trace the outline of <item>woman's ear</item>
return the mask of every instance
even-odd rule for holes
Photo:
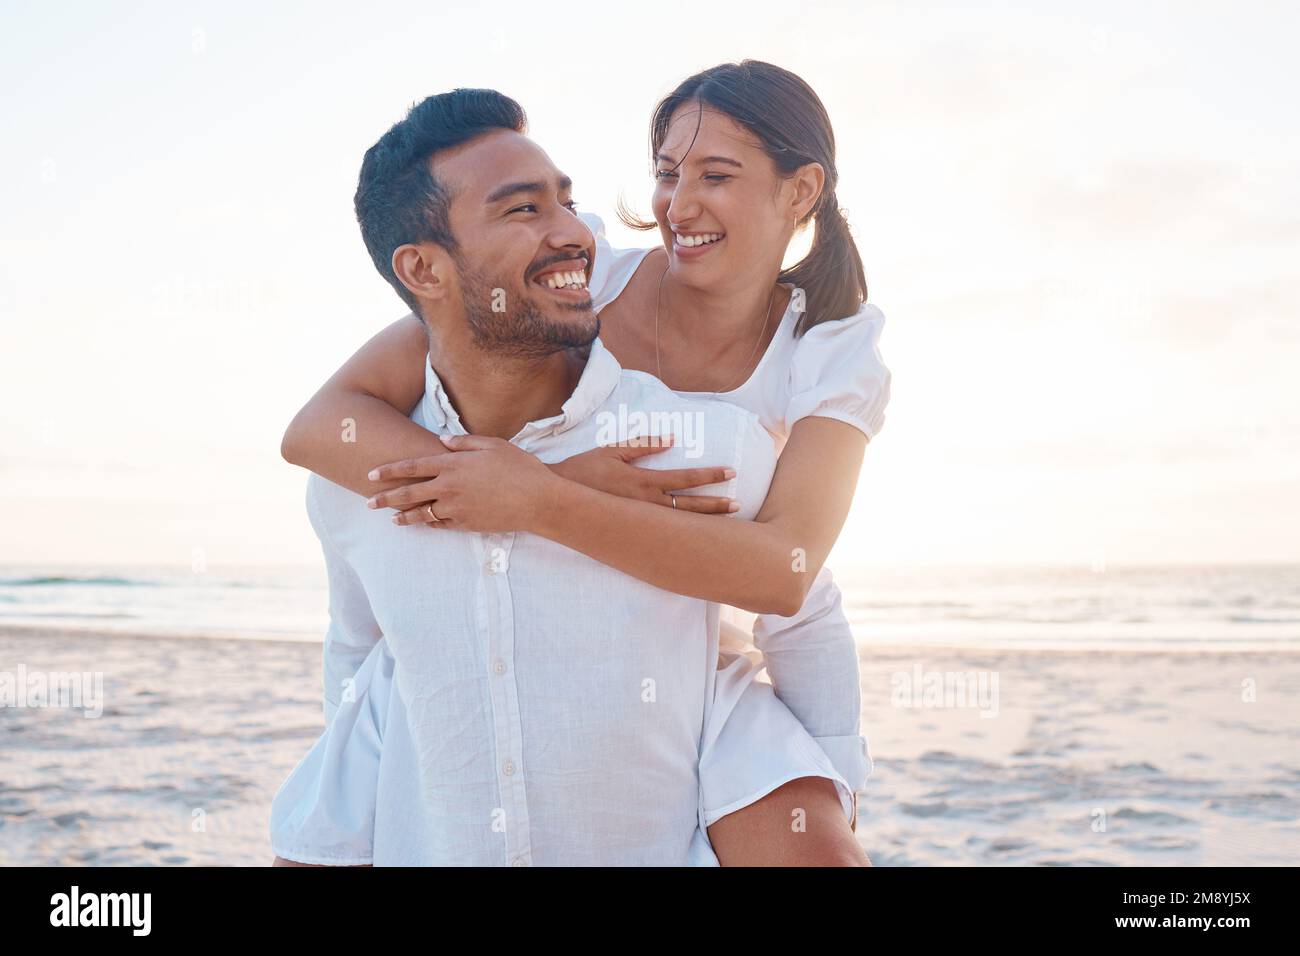
[[[788,181],[791,187],[789,210],[796,223],[804,220],[815,207],[825,185],[825,171],[821,164],[812,162],[799,167],[792,175]]]
[[[439,244],[426,242],[417,244],[405,244],[397,248],[392,255],[391,264],[395,275],[416,298],[437,301],[446,297],[449,293],[451,273],[451,261],[444,248]]]

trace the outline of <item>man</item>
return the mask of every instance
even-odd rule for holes
[[[544,538],[522,533],[478,534],[447,528],[401,528],[350,492],[313,475],[308,488],[308,509],[325,553],[330,585],[331,628],[326,647],[327,731],[278,792],[272,812],[272,846],[280,858],[306,864],[665,865],[713,862],[698,776],[700,756],[719,717],[718,606],[653,587]],[[519,105],[492,90],[459,90],[424,100],[368,152],[356,201],[363,234],[378,269],[428,326],[427,394],[411,417],[440,436],[473,434],[507,439],[543,463],[557,462],[606,440],[612,424],[636,420],[629,410],[693,421],[697,444],[730,469],[709,468],[714,486],[695,490],[737,499],[739,520],[756,515],[776,465],[772,441],[753,415],[728,404],[686,401],[646,374],[623,371],[597,338],[599,324],[584,287],[594,258],[591,233],[573,213],[569,182],[526,135]],[[681,446],[657,454],[649,467],[667,469],[692,464]],[[837,778],[827,761],[808,773]],[[791,715],[788,732],[804,732]]]

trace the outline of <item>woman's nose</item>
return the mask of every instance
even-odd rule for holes
[[[668,207],[668,219],[670,223],[679,224],[689,222],[698,215],[699,206],[690,189],[679,184],[674,191]]]

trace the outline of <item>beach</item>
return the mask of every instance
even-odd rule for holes
[[[1294,106],[1300,7],[1282,4],[721,2],[696,19],[618,4],[573,24],[578,57],[552,57],[518,24],[534,11],[517,0],[442,8],[409,0],[339,8],[182,2],[3,5],[6,159],[0,283],[0,866],[269,866],[272,801],[324,732],[322,641],[389,635],[400,698],[362,697],[382,720],[382,794],[398,858],[544,864],[562,858],[680,859],[696,833],[657,835],[669,816],[689,831],[696,778],[723,780],[700,811],[760,796],[728,741],[748,741],[779,787],[792,772],[779,746],[820,766],[812,740],[780,740],[786,714],[735,705],[755,725],[724,736],[708,693],[714,652],[751,613],[705,606],[710,597],[770,611],[757,634],[789,660],[787,697],[852,776],[854,647],[860,660],[861,724],[874,766],[856,802],[855,836],[877,867],[1177,867],[1192,871],[1157,885],[1126,869],[1101,880],[1123,893],[1252,891],[1198,867],[1300,866],[1300,113]],[[1000,870],[990,936],[1076,939],[1124,897],[1015,899]],[[321,801],[370,818],[357,752],[376,740],[365,722],[330,727],[346,777],[364,789]],[[744,831],[746,847],[774,831],[861,862],[800,806]],[[806,601],[826,568],[842,601]],[[370,688],[330,669],[331,699]],[[158,897],[159,926],[194,912]],[[973,919],[923,921],[960,934]],[[938,913],[949,898],[912,892]]]
[[[1300,654],[1292,650],[1145,651],[874,645],[862,642],[864,719],[875,767],[860,803],[858,836],[876,865],[1280,865],[1300,861]],[[263,865],[270,862],[266,815],[275,790],[321,732],[320,642],[132,635],[5,625],[0,631],[0,672],[46,675],[78,671],[102,676],[102,696],[80,707],[0,706],[0,865]]]
[[[864,720],[876,766],[862,803],[859,830],[878,865],[1295,865],[1300,859],[1300,655],[1293,653],[1183,653],[1102,651],[980,651],[935,648],[922,654],[896,648],[864,653]],[[998,709],[992,718],[973,708],[891,706],[890,696],[920,662],[926,674],[988,672],[998,676]]]

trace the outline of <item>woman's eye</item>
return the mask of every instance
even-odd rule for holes
[[[576,214],[577,210],[578,202],[570,200],[564,204],[570,211]]]
[[[656,178],[661,180],[664,179],[677,177],[677,172],[670,170],[660,170],[656,172]]]

